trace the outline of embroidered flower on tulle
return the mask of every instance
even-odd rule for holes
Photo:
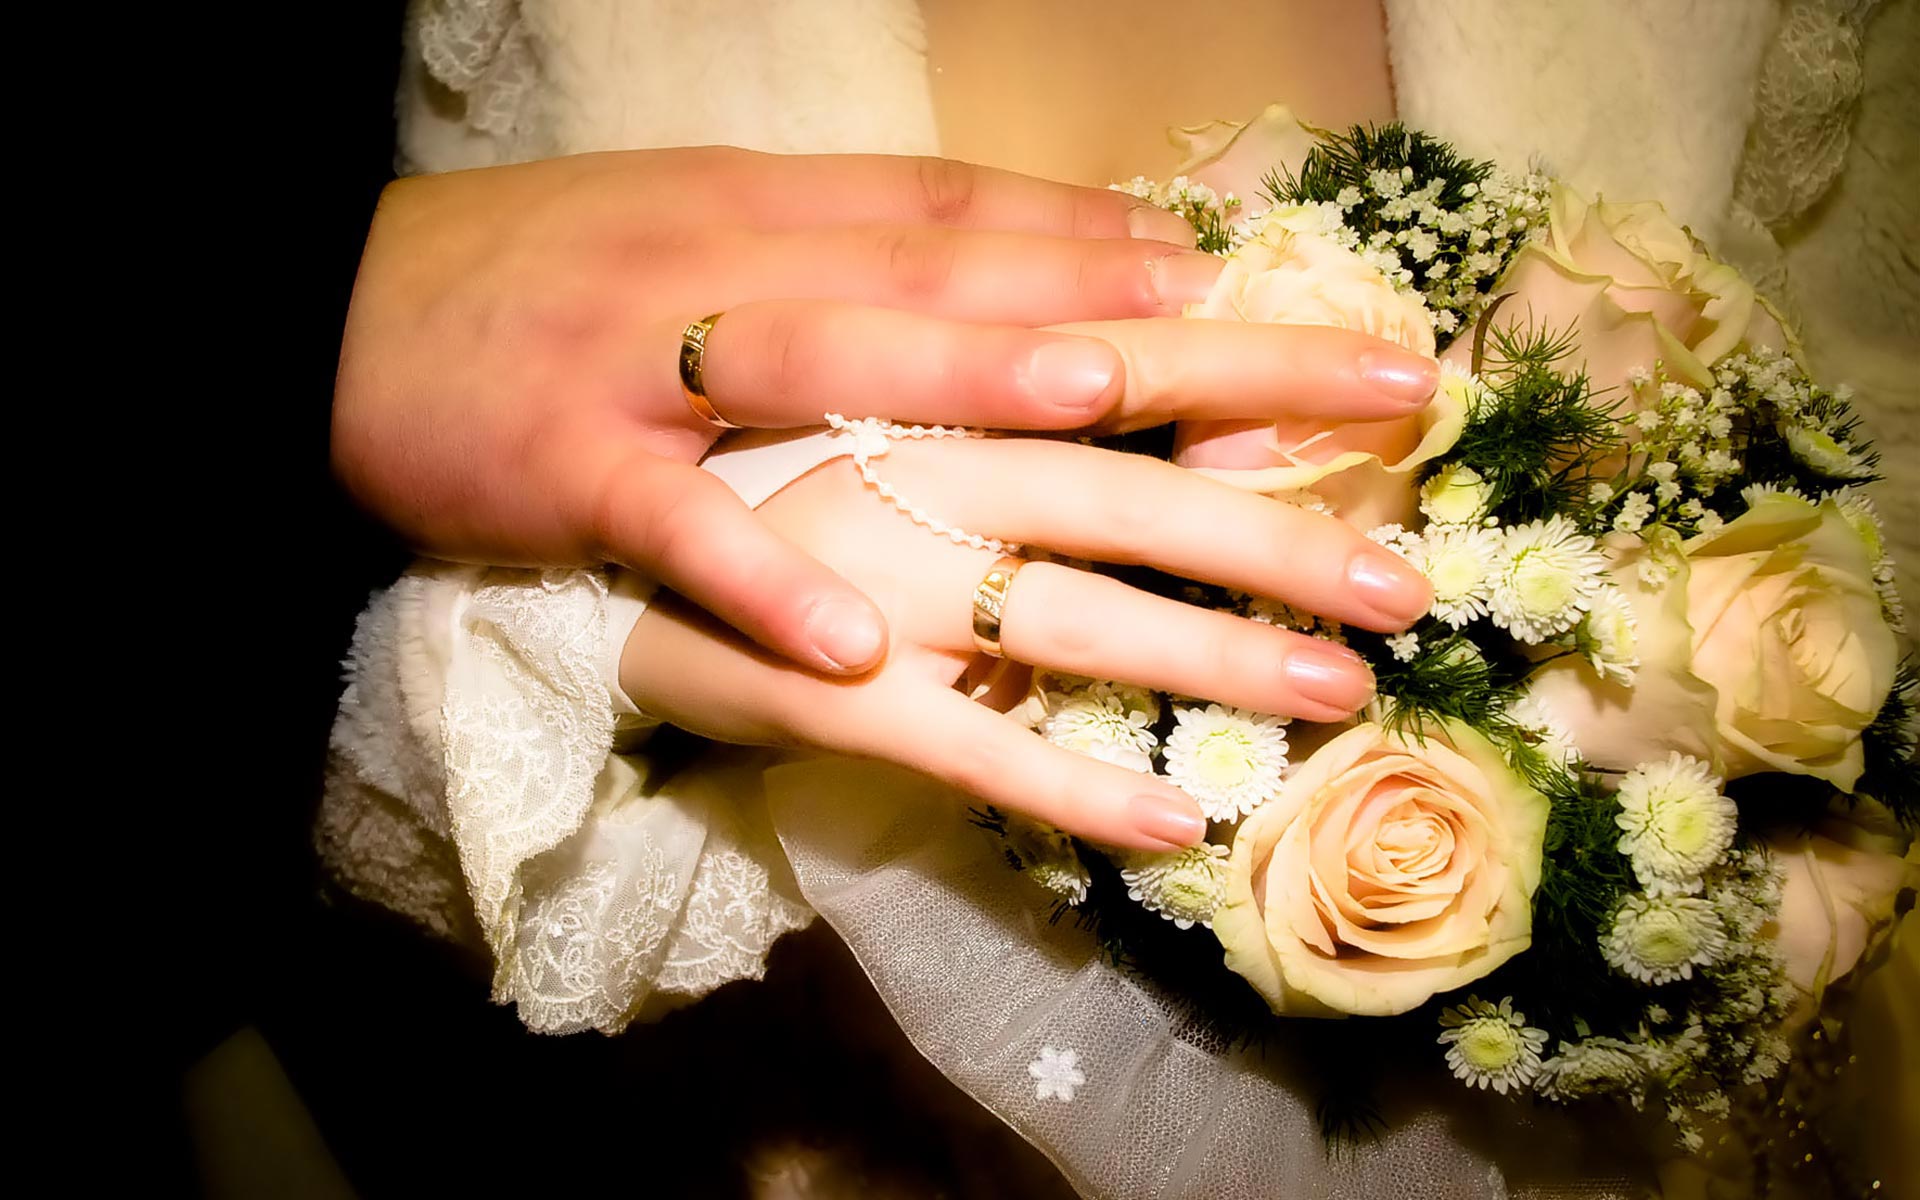
[[[1043,1045],[1037,1058],[1028,1065],[1028,1073],[1036,1082],[1035,1090],[1037,1100],[1052,1099],[1070,1103],[1074,1098],[1075,1090],[1086,1083],[1086,1076],[1077,1068],[1077,1051],[1072,1049],[1060,1050]]]

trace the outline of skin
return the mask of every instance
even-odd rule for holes
[[[1109,844],[1160,850],[1201,840],[1207,826],[1194,802],[1168,783],[1057,748],[953,687],[982,673],[972,637],[971,590],[998,556],[932,536],[878,498],[846,459],[824,465],[782,491],[758,511],[766,521],[865,589],[882,605],[895,635],[885,663],[859,679],[829,679],[781,664],[669,595],[648,609],[627,640],[621,682],[640,708],[698,733],[723,740],[809,747],[890,761],[939,777],[979,798]],[[918,503],[961,526],[1075,558],[1155,566],[1179,575],[1267,595],[1371,629],[1403,629],[1431,600],[1425,581],[1393,555],[1333,518],[1273,502],[1152,459],[1047,439],[898,442],[876,461],[882,478]],[[1372,677],[1357,655],[1324,641],[1137,591],[1112,579],[1047,561],[1021,568],[1008,592],[1001,628],[1002,651],[1016,663],[1119,680],[1321,722],[1348,716],[1372,697]]]

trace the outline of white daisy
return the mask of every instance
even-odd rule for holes
[[[1481,475],[1470,467],[1456,464],[1441,469],[1421,487],[1420,511],[1436,524],[1465,524],[1478,521],[1486,512],[1491,498],[1491,490]]]
[[[1720,919],[1709,901],[1695,896],[1652,896],[1635,894],[1623,898],[1601,940],[1602,956],[1618,971],[1645,984],[1655,985],[1691,978],[1695,967],[1710,966],[1721,958],[1729,945]]]
[[[1070,905],[1077,905],[1085,899],[1092,879],[1068,835],[1050,824],[1011,814],[1006,821],[1005,849],[1014,866],[1045,889],[1058,895]]]
[[[1542,1052],[1550,1035],[1544,1030],[1527,1026],[1524,1015],[1513,1011],[1511,997],[1504,998],[1497,1006],[1471,995],[1464,1004],[1444,1010],[1439,1020],[1444,1029],[1437,1041],[1448,1046],[1445,1058],[1455,1077],[1476,1088],[1490,1088],[1503,1095],[1525,1087],[1540,1073]]]
[[[1733,842],[1737,821],[1737,807],[1722,792],[1723,781],[1703,761],[1672,751],[1664,762],[1643,763],[1624,774],[1615,796],[1620,809],[1615,822],[1624,832],[1617,848],[1631,859],[1637,878],[1654,893],[1690,893],[1698,890],[1703,873],[1720,861]]]
[[[1228,846],[1204,843],[1163,854],[1138,852],[1129,854],[1121,871],[1130,898],[1185,930],[1198,923],[1211,929],[1213,913],[1225,898]]]
[[[1632,685],[1639,662],[1637,655],[1637,616],[1618,586],[1606,584],[1597,591],[1578,629],[1578,642],[1599,675]]]
[[[1503,541],[1499,530],[1470,525],[1448,525],[1429,528],[1423,535],[1402,537],[1397,548],[1410,564],[1428,578],[1434,592],[1430,613],[1456,628],[1488,613],[1495,586],[1495,574],[1502,562]]]
[[[1496,567],[1490,608],[1494,623],[1508,629],[1521,642],[1538,643],[1572,628],[1589,608],[1602,583],[1604,560],[1591,537],[1583,534],[1564,516],[1559,515],[1506,530],[1500,560]]]
[[[1551,762],[1572,767],[1580,761],[1581,755],[1572,732],[1534,692],[1526,692],[1507,707],[1506,715],[1528,734],[1538,749]]]
[[[1635,1092],[1644,1085],[1645,1073],[1640,1052],[1629,1043],[1606,1037],[1587,1037],[1576,1043],[1562,1041],[1555,1056],[1543,1062],[1536,1080],[1536,1090],[1553,1100],[1570,1101],[1604,1095]]]
[[[1175,706],[1176,726],[1166,738],[1164,757],[1168,777],[1196,800],[1209,819],[1221,822],[1248,814],[1279,792],[1288,748],[1284,718],[1213,704],[1203,707]]]
[[[1149,726],[1158,718],[1158,702],[1150,693],[1135,689],[1122,689],[1106,683],[1096,683],[1084,688],[1049,696],[1049,712],[1038,723],[1038,732],[1052,743],[1103,761],[1144,772],[1152,770],[1151,754],[1159,740]]]
[[[1851,479],[1866,476],[1871,472],[1849,448],[1823,430],[1803,425],[1793,425],[1784,430],[1788,447],[1797,459],[1815,471],[1830,478]]]

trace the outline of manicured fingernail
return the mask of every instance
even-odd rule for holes
[[[1155,795],[1139,795],[1129,801],[1128,814],[1134,828],[1139,834],[1176,846],[1194,845],[1206,836],[1207,821],[1193,802]]]
[[[1191,248],[1197,244],[1197,233],[1187,221],[1168,211],[1143,204],[1130,210],[1127,216],[1127,227],[1132,238],[1166,242]]]
[[[1112,347],[1101,341],[1085,338],[1056,338],[1043,343],[1030,356],[1026,373],[1026,382],[1031,393],[1040,401],[1080,415],[1088,415],[1111,404],[1119,366],[1118,354]]]
[[[1352,651],[1337,645],[1317,641],[1310,644],[1298,645],[1289,651],[1283,665],[1283,672],[1288,682],[1301,697],[1345,711],[1357,710],[1371,699],[1374,692],[1373,677],[1361,658]]]
[[[1360,376],[1375,390],[1396,401],[1414,407],[1425,405],[1431,398],[1439,383],[1439,367],[1436,360],[1409,351],[1382,348],[1365,350],[1359,358]]]
[[[1213,255],[1197,253],[1173,254],[1150,260],[1148,266],[1151,282],[1160,304],[1174,315],[1179,315],[1186,305],[1204,302],[1224,267],[1224,260]]]
[[[1356,556],[1348,570],[1348,579],[1360,599],[1380,616],[1384,622],[1400,627],[1408,625],[1426,612],[1432,601],[1431,587],[1423,575],[1392,553],[1385,550]]]
[[[805,630],[814,647],[834,668],[845,671],[861,670],[871,665],[880,655],[884,642],[884,631],[878,616],[868,603],[850,597],[835,597],[819,602],[807,618]]]

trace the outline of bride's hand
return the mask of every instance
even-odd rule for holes
[[[843,574],[881,603],[894,634],[886,662],[863,679],[829,679],[783,665],[666,593],[638,622],[624,649],[621,681],[636,705],[668,721],[717,740],[812,747],[895,762],[949,782],[981,799],[1110,844],[1161,849],[1200,840],[1206,825],[1195,803],[1169,783],[1061,749],[953,689],[975,660],[973,590],[998,556],[935,536],[880,499],[844,457],[792,483],[758,511],[767,524]],[[872,464],[901,499],[963,529],[1082,559],[1153,566],[1179,576],[1236,587],[1370,629],[1400,629],[1426,608],[1426,582],[1393,555],[1336,520],[1243,492],[1153,459],[1042,439],[897,442]],[[1143,685],[1267,712],[1323,721],[1349,715],[1372,696],[1372,678],[1358,656],[1331,643],[1139,591],[1113,579],[1047,561],[1020,568],[1007,594],[1000,633],[1004,655],[1022,664]]]
[[[361,265],[342,349],[333,420],[333,462],[355,497],[428,555],[505,564],[625,563],[655,576],[777,654],[830,673],[863,670],[882,655],[887,633],[874,606],[843,579],[772,532],[723,487],[693,467],[717,431],[690,410],[677,371],[680,334],[689,322],[725,310],[708,343],[705,387],[718,413],[741,426],[816,424],[825,410],[1029,430],[1153,422],[1119,356],[1083,331],[1039,331],[1050,322],[1171,316],[1207,291],[1221,263],[1189,249],[1193,233],[1177,218],[1116,192],[1061,185],[936,159],[773,156],[709,148],[602,154],[398,181],[382,199]],[[1285,367],[1288,377],[1347,396],[1321,363]],[[1170,360],[1199,333],[1164,338]]]

